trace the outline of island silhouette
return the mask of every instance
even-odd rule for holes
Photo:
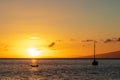
[[[120,58],[120,51],[116,51],[114,52],[104,53],[100,54],[96,54],[96,58]],[[83,58],[93,58],[93,55],[89,55],[91,56],[86,56]]]

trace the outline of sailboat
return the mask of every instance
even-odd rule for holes
[[[94,39],[94,59],[92,63],[93,66],[97,66],[98,65],[98,61],[96,61],[96,41]]]

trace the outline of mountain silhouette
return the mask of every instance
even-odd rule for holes
[[[120,58],[120,51],[114,51],[116,52],[112,52],[101,54],[96,55],[96,58]],[[93,58],[93,55],[89,56],[84,57],[86,58]]]

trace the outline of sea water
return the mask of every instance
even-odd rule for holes
[[[29,66],[33,63],[31,63],[31,60],[0,60],[0,80],[120,80],[120,60],[97,60],[99,61],[99,65],[97,66],[91,66],[92,60],[38,60],[37,62],[39,65],[39,67],[33,67]]]

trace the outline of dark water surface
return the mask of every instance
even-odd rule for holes
[[[89,60],[38,60],[39,67],[33,68],[30,66],[31,62],[31,60],[0,60],[0,80],[120,80],[120,60],[99,60],[99,66],[92,66],[91,63],[93,61]]]

